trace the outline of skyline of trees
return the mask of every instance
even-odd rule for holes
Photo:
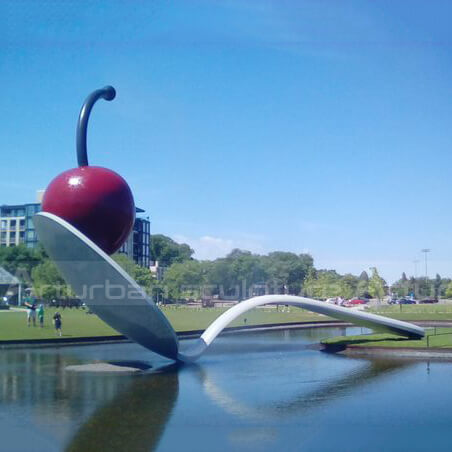
[[[437,274],[433,279],[408,277],[404,271],[400,279],[390,286],[379,274],[377,268],[371,268],[371,276],[364,270],[359,276],[348,273],[343,275],[334,270],[316,269],[311,255],[281,251],[274,251],[264,255],[255,254],[246,250],[234,249],[227,256],[213,260],[200,261],[193,258],[194,251],[186,244],[180,244],[168,237],[157,233],[152,238],[150,249],[152,258],[168,265],[162,281],[157,281],[149,270],[138,266],[126,256],[118,254],[112,257],[147,291],[170,300],[190,299],[215,296],[219,298],[242,300],[251,296],[266,293],[274,294],[281,293],[301,295],[317,298],[326,298],[338,296],[349,298],[357,296],[381,299],[386,295],[392,293],[398,297],[413,295],[417,298],[452,296],[452,278],[443,278]],[[64,282],[53,263],[49,259],[42,247],[31,249],[21,246],[0,248],[0,266],[21,279],[26,286],[32,287],[45,298],[70,297],[74,295]],[[59,286],[58,292],[51,286]]]

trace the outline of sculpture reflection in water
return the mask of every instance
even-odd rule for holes
[[[97,452],[102,449],[111,452],[136,452],[155,450],[157,447],[174,408],[178,397],[179,385],[177,363],[160,369],[149,375],[136,378],[130,386],[111,401],[97,410],[82,426],[67,446],[66,452]]]
[[[265,421],[278,420],[308,413],[332,402],[366,385],[371,385],[376,380],[397,372],[411,365],[411,363],[391,360],[364,361],[364,366],[356,371],[349,372],[339,378],[333,378],[312,391],[298,393],[286,400],[272,401],[255,406],[249,405],[229,394],[218,384],[216,380],[205,368],[195,364],[189,369],[173,365],[161,370],[157,373],[143,379],[138,379],[128,388],[105,406],[95,412],[76,434],[66,450],[68,452],[82,452],[97,451],[100,444],[108,450],[113,452],[127,450],[131,452],[152,450],[156,449],[177,402],[179,372],[189,372],[196,376],[205,395],[219,408],[229,414],[241,419]]]
[[[364,367],[356,371],[350,372],[339,378],[334,378],[320,385],[315,389],[295,395],[289,400],[274,401],[268,404],[261,404],[257,406],[251,406],[231,395],[217,384],[216,379],[211,377],[208,372],[197,366],[201,383],[204,391],[215,404],[230,414],[243,418],[259,420],[279,419],[301,414],[320,407],[346,395],[351,392],[358,390],[361,386],[370,385],[376,380],[397,372],[414,364],[407,361],[385,360],[372,360],[365,363]]]
[[[306,344],[294,350],[293,341],[278,342],[272,333],[268,354],[259,346],[258,337],[241,345],[242,361],[237,361],[238,350],[233,347],[232,356],[228,354],[228,347],[220,342],[207,357],[204,365],[181,366],[177,364],[153,369],[141,376],[95,375],[65,372],[66,365],[80,362],[79,354],[94,356],[98,347],[78,349],[75,355],[72,351],[55,353],[41,350],[10,350],[0,355],[1,376],[0,405],[7,409],[8,405],[20,406],[23,412],[30,410],[48,427],[64,424],[62,431],[72,431],[81,418],[84,422],[61,450],[76,452],[86,452],[102,450],[131,452],[156,450],[163,439],[166,428],[179,407],[179,381],[187,383],[193,376],[198,386],[193,396],[199,401],[200,407],[206,406],[206,398],[219,408],[220,412],[233,416],[247,424],[257,420],[261,423],[310,414],[323,407],[329,406],[336,400],[349,396],[414,364],[409,361],[352,359],[314,353],[308,350]],[[239,377],[244,370],[249,371],[262,356],[261,365],[269,366],[274,360],[274,352],[282,357],[286,365],[298,367],[300,361],[307,362],[309,369],[323,369],[319,372],[307,371],[302,377],[294,380],[289,393],[285,390],[281,392],[268,385],[270,380],[284,386],[286,379],[281,379],[279,371],[257,381]],[[138,352],[131,345],[124,345],[123,356]],[[232,378],[217,374],[226,370],[232,372]],[[269,399],[253,396],[257,392],[262,395],[269,391]],[[245,398],[241,396],[243,389],[251,395]],[[18,363],[22,363],[22,373],[17,373]],[[185,409],[182,403],[180,407],[182,414]],[[346,371],[341,371],[344,363]]]

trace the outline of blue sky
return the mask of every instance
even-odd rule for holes
[[[90,163],[114,169],[125,177],[134,192],[136,203],[151,214],[152,230],[192,244],[198,258],[215,258],[238,246],[262,254],[276,249],[312,253],[317,267],[356,273],[375,265],[390,282],[398,278],[402,271],[414,274],[413,260],[422,258],[420,248],[430,248],[429,273],[452,277],[451,196],[452,95],[451,3],[447,1],[346,1],[224,0],[40,2],[7,0],[0,3],[0,81],[2,88],[0,107],[0,146],[4,155],[0,181],[0,203],[32,202],[36,189],[44,188],[55,175],[75,165],[75,126],[81,103],[89,92],[108,83],[116,87],[118,95],[112,103],[99,103],[93,112],[88,140]],[[419,263],[418,274],[425,272]]]

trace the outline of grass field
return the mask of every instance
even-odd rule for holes
[[[400,336],[389,334],[378,334],[351,336],[340,336],[323,340],[322,343],[326,345],[345,346],[349,345],[369,347],[378,347],[397,348],[401,347],[408,348],[452,348],[452,328],[430,328],[426,330],[426,336],[421,339],[411,340]]]
[[[371,312],[396,319],[409,321],[410,320],[414,321],[419,320],[452,320],[452,304],[420,304],[418,305],[384,305],[377,308],[372,308],[367,312]]]
[[[45,311],[45,328],[35,327],[27,327],[26,320],[26,312],[0,311],[0,340],[42,339],[55,338],[56,336],[51,320],[55,310],[50,308]],[[332,320],[330,318],[297,308],[284,308],[280,307],[278,311],[273,307],[255,309],[246,313],[236,320],[230,326],[282,323]],[[63,337],[70,338],[114,335],[118,333],[103,322],[94,314],[88,314],[83,310],[73,309],[60,309],[63,319]],[[176,331],[183,331],[204,329],[216,318],[227,309],[225,308],[191,308],[170,305],[162,309]],[[402,320],[452,320],[452,305],[439,305],[421,305],[383,306],[369,310],[378,314]]]
[[[56,309],[48,308],[45,312],[44,328],[27,326],[25,309],[21,312],[11,311],[0,311],[0,341],[4,340],[41,339],[56,338],[56,334],[51,320]],[[62,316],[62,326],[63,338],[91,337],[96,336],[117,335],[118,333],[93,314],[87,314],[83,309],[59,309]],[[296,308],[285,308],[284,312],[271,308],[265,309],[259,308],[248,312],[233,322],[230,326],[309,321],[317,321],[332,320],[327,317]],[[201,309],[169,306],[162,309],[176,331],[183,331],[204,329],[216,318],[227,309],[225,308],[205,308]]]

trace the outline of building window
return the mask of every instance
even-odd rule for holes
[[[10,228],[15,228],[16,226],[16,220],[14,219],[15,220],[10,220]]]
[[[10,234],[10,240],[16,241],[15,240],[16,236],[16,232],[15,231],[11,231]]]
[[[25,219],[20,219],[20,228],[22,231],[25,227]]]
[[[26,215],[27,217],[31,217],[36,213],[40,211],[40,204],[33,204],[31,205],[27,205],[26,208]]]
[[[1,229],[6,229],[7,227],[7,221],[5,220],[1,220]]]

